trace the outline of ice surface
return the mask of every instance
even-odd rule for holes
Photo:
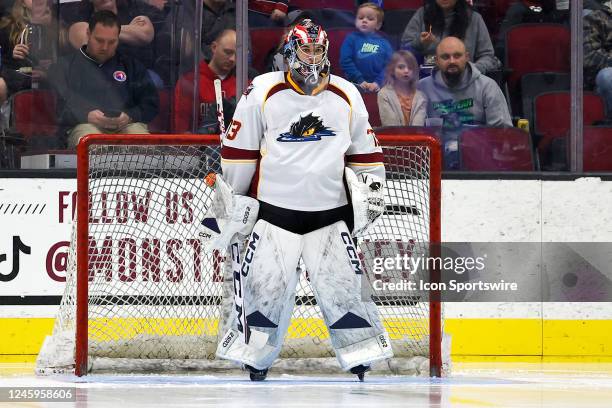
[[[319,376],[273,375],[263,383],[251,383],[246,375],[203,375],[199,373],[170,375],[93,375],[81,378],[66,376],[36,377],[33,373],[33,364],[0,364],[0,386],[5,387],[56,387],[73,386],[77,388],[78,401],[71,403],[38,403],[34,406],[65,407],[166,407],[170,406],[191,407],[289,407],[483,407],[553,407],[557,408],[610,407],[612,399],[612,363],[593,364],[583,363],[548,364],[486,363],[455,363],[452,377],[439,379],[405,376],[366,376],[366,383],[359,383],[354,375]],[[16,405],[0,402],[0,407]]]

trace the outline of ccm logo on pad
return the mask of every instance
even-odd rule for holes
[[[382,335],[379,335],[379,339],[380,343],[383,348],[387,348],[388,346],[388,344],[384,335],[380,334]]]
[[[245,210],[245,213],[242,221],[246,226],[250,213],[251,209],[248,205]]]
[[[360,275],[362,274],[361,265],[357,252],[354,247],[350,235],[346,232],[342,232],[341,237],[343,242],[346,246],[346,251],[352,265],[355,274]]]
[[[226,337],[223,342],[222,345],[224,348],[227,347],[230,342],[235,336],[234,332],[230,332]]]

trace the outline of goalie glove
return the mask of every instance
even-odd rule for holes
[[[384,180],[372,174],[367,173],[363,173],[357,176],[352,169],[345,167],[345,176],[351,197],[354,215],[354,227],[352,232],[353,236],[363,235],[376,221],[384,212],[385,208],[384,195]]]
[[[251,232],[257,220],[259,205],[259,201],[247,196],[234,195],[232,188],[218,175],[212,173],[206,176],[205,182],[211,187],[215,187],[215,194],[211,204],[204,218],[201,222],[198,234],[204,241],[205,246],[209,250],[216,250],[223,251],[227,250],[232,239],[236,236],[240,239],[245,239]]]

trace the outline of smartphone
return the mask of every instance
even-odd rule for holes
[[[109,118],[116,118],[120,116],[122,112],[120,110],[112,109],[106,109],[104,110],[103,111],[104,115]]]

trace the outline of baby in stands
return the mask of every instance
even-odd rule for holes
[[[393,52],[392,47],[388,40],[381,35],[379,31],[383,23],[384,13],[380,7],[370,1],[358,6],[355,24],[358,31],[348,35],[343,42],[340,53],[340,64],[346,78],[360,87],[365,92],[378,92],[384,83],[384,70]]]

